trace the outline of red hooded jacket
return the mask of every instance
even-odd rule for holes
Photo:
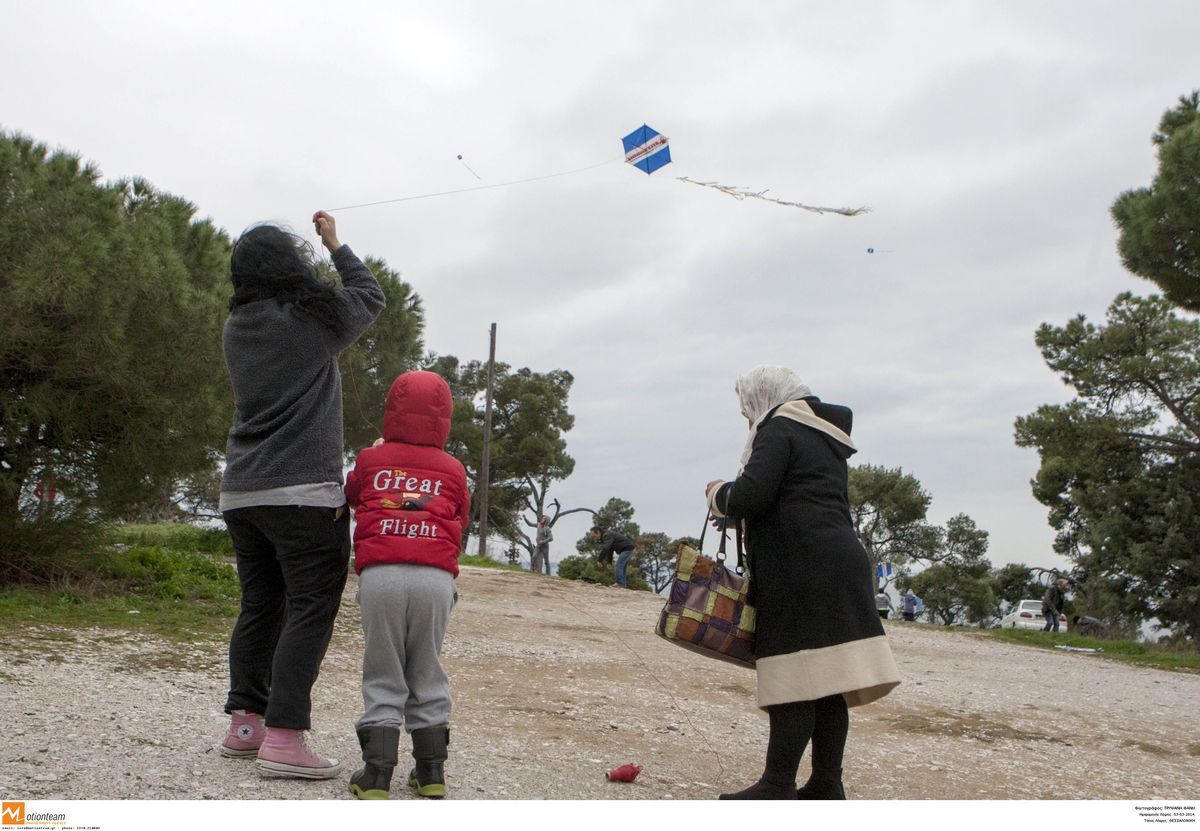
[[[457,577],[462,534],[469,515],[470,499],[464,465],[443,450],[451,426],[452,398],[447,382],[433,372],[417,371],[400,374],[387,395],[382,444],[361,450],[347,479],[345,493],[357,519],[354,539],[356,572],[373,565],[388,563],[406,563],[440,567]]]

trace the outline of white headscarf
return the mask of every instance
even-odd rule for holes
[[[755,368],[737,379],[735,389],[739,398],[742,413],[750,422],[750,432],[740,460],[739,473],[745,466],[751,454],[758,424],[769,411],[785,403],[812,395],[811,391],[792,370],[781,366],[763,365]]]

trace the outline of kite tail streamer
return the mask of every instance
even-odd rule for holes
[[[870,211],[867,207],[853,208],[838,208],[806,205],[801,203],[773,198],[765,195],[768,189],[760,191],[753,191],[747,188],[722,185],[715,182],[702,182],[685,177],[675,177],[680,181],[714,189],[727,194],[739,200],[750,198],[798,208],[818,214],[832,213],[847,216],[856,216]]]

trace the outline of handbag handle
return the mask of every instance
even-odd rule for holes
[[[741,522],[734,522],[737,562],[735,572],[740,575],[746,572]],[[727,518],[721,518],[721,537],[716,556],[717,562],[724,563],[727,555],[726,549],[728,536],[727,530],[728,524]],[[710,522],[717,519],[710,510],[706,517],[699,540],[698,549],[702,553],[705,534]]]

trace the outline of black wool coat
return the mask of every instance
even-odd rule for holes
[[[829,434],[790,417],[776,417],[776,408],[760,423],[745,468],[735,481],[723,484],[713,496],[713,507],[727,516],[745,523],[751,602],[757,609],[756,655],[760,663],[760,699],[764,666],[770,667],[772,656],[790,656],[777,684],[790,685],[792,676],[818,671],[829,678],[819,692],[829,693],[879,687],[868,695],[884,694],[899,681],[875,604],[869,561],[852,525],[849,508],[847,459],[855,450]],[[850,409],[809,398],[803,400],[813,415],[848,435],[853,422]],[[805,680],[803,696],[813,692],[811,684]],[[772,694],[789,701],[786,691]]]

